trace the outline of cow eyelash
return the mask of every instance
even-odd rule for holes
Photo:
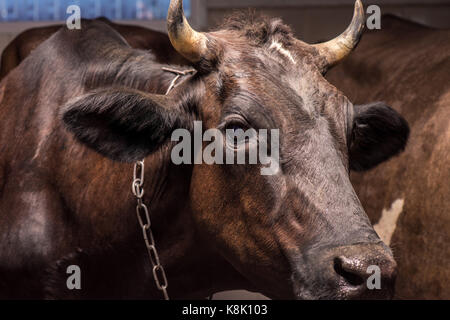
[[[218,127],[221,129],[226,132],[226,130],[234,130],[241,129],[245,131],[250,128],[251,128],[249,124],[243,119],[239,117],[231,117],[229,118],[224,120],[224,122]]]
[[[248,128],[249,127],[245,124],[241,122],[233,121],[234,122],[230,122],[225,125],[224,130],[236,130],[243,129],[241,130],[246,131]]]

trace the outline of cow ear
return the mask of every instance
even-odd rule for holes
[[[407,143],[409,135],[409,126],[405,119],[392,108],[381,102],[371,103],[371,104],[355,106],[355,113],[353,121],[353,126],[350,144],[349,156],[350,160],[350,168],[355,171],[363,171],[368,170],[396,155],[403,151]]]
[[[168,139],[175,128],[185,128],[188,124],[188,116],[177,105],[172,99],[167,96],[149,94],[129,89],[105,89],[93,91],[71,101],[62,108],[62,118],[67,127],[75,136],[78,140],[105,156],[116,161],[131,162],[143,159],[157,149]]]

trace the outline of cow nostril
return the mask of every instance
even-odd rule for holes
[[[334,260],[334,269],[336,273],[345,279],[348,284],[352,286],[358,287],[365,283],[365,279],[358,268],[352,263],[348,261],[346,257],[336,257]]]

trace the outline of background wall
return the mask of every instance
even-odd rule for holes
[[[254,8],[259,12],[269,16],[281,17],[283,21],[292,27],[299,39],[312,43],[332,38],[344,31],[351,19],[353,11],[354,0],[281,0],[277,1],[271,0],[207,0],[206,4],[207,16],[204,25],[210,27],[219,24],[225,16],[238,9]],[[450,0],[362,0],[366,7],[372,4],[380,6],[382,14],[393,14],[430,26],[438,28],[450,28]]]

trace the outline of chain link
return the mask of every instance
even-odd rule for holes
[[[138,221],[141,228],[143,237],[148,254],[150,262],[152,266],[152,271],[156,286],[163,294],[165,300],[169,300],[168,290],[167,292],[168,282],[164,268],[161,263],[151,227],[151,221],[148,208],[143,201],[144,189],[144,183],[145,165],[144,160],[135,163],[133,173],[132,191],[137,200],[136,212]],[[193,69],[183,71],[167,68],[163,68],[164,71],[171,72],[177,75],[172,81],[166,93],[166,95],[170,93],[171,90],[177,86],[177,81],[183,76],[195,73]]]
[[[153,276],[157,287],[163,294],[165,300],[169,300],[167,289],[168,287],[168,283],[164,268],[160,262],[159,256],[151,227],[151,223],[148,208],[144,203],[142,199],[144,192],[143,183],[144,185],[144,177],[145,165],[144,160],[135,163],[134,167],[132,189],[137,201],[136,212],[139,224],[141,228],[144,240],[152,268]]]

